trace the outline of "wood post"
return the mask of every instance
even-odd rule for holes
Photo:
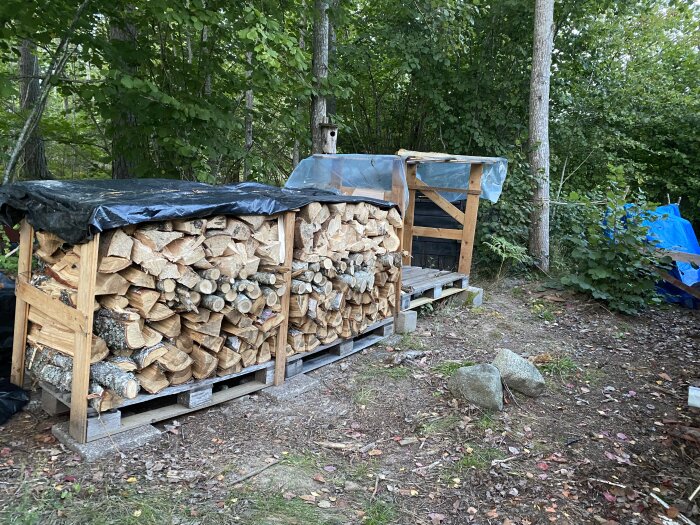
[[[410,265],[411,261],[413,231],[415,207],[416,191],[413,187],[416,181],[417,163],[411,163],[407,165],[407,180],[409,188],[409,202],[404,217],[402,241],[402,249],[409,254],[403,257],[403,265]]]
[[[100,234],[96,233],[94,238],[80,247],[80,278],[78,286],[77,305],[77,310],[85,316],[86,323],[83,331],[75,331],[75,344],[73,360],[73,373],[71,394],[70,435],[80,443],[85,443],[87,438],[87,416],[89,384],[90,380],[90,362],[97,267]]]
[[[291,269],[293,257],[294,246],[295,212],[291,211],[285,213],[283,217],[284,229],[284,235],[280,235],[280,239],[284,239],[284,258],[283,267],[285,283],[285,292],[281,299],[281,311],[284,316],[283,320],[279,327],[275,360],[274,385],[277,386],[283,383],[285,378],[287,335],[289,323],[289,314],[292,273]]]
[[[16,302],[11,373],[11,382],[21,388],[24,382],[25,354],[28,321],[29,305],[22,297],[16,288]],[[34,232],[33,228],[25,218],[21,223],[20,232],[20,245],[17,276],[17,284],[31,278]]]
[[[481,180],[483,172],[483,164],[471,164],[469,184],[468,188],[462,235],[458,272],[469,276],[471,267],[477,218],[481,188]]]

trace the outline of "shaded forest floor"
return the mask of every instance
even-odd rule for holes
[[[227,523],[320,525],[325,524],[447,524],[659,523],[663,509],[648,495],[652,492],[674,507],[668,515],[680,512],[697,521],[698,510],[686,500],[700,480],[700,453],[687,426],[700,426],[700,417],[686,406],[687,386],[700,376],[700,313],[671,307],[650,310],[638,318],[613,315],[594,303],[532,284],[507,282],[488,290],[484,307],[471,309],[446,304],[420,317],[418,331],[309,374],[320,381],[317,388],[283,404],[263,395],[248,396],[159,426],[164,435],[149,446],[88,465],[55,441],[50,432],[52,422],[36,404],[0,429],[0,523],[210,524]],[[547,393],[539,398],[509,397],[505,411],[491,415],[453,400],[446,388],[447,379],[461,364],[490,362],[499,347],[535,357],[548,381]],[[242,476],[271,462],[278,463],[243,482],[235,483]],[[401,359],[407,350],[414,359]]]

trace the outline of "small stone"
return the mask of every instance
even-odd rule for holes
[[[346,481],[344,485],[344,491],[347,492],[356,492],[361,490],[361,486],[358,484],[352,481]]]
[[[419,443],[419,439],[415,437],[410,437],[402,439],[399,441],[399,445],[404,446]]]
[[[448,384],[450,390],[455,397],[461,398],[484,409],[501,411],[503,408],[503,393],[500,373],[497,368],[489,364],[480,364],[461,368],[453,375]]]
[[[511,389],[531,397],[536,397],[542,394],[545,389],[545,380],[535,365],[512,351],[507,349],[501,349],[492,363],[499,371],[503,382]]]

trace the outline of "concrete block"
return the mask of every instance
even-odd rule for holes
[[[394,332],[400,334],[405,334],[410,333],[415,331],[417,326],[417,312],[412,310],[406,310],[398,313],[394,320]]]
[[[465,290],[454,295],[453,298],[454,304],[459,303],[460,306],[471,307],[478,307],[483,305],[483,289],[471,286],[467,286]]]
[[[114,410],[107,412],[103,412],[97,417],[89,417],[87,421],[87,439],[89,441],[112,434],[118,431],[121,426],[121,412],[118,410]]]
[[[94,461],[140,447],[160,436],[161,432],[151,425],[147,425],[123,432],[118,433],[83,444],[79,443],[73,439],[69,432],[69,421],[52,426],[52,434],[64,445],[71,450],[79,454],[85,461],[90,462]]]
[[[200,389],[187,391],[179,393],[177,399],[178,404],[182,405],[188,408],[195,408],[209,403],[212,399],[212,387],[210,386]]]
[[[320,384],[319,380],[311,377],[305,374],[299,374],[286,380],[282,385],[269,387],[260,392],[261,396],[266,397],[274,401],[287,401],[296,398],[309,391],[318,389]]]
[[[477,307],[482,306],[484,294],[483,289],[477,287],[469,286],[466,290],[468,296],[465,302],[467,306],[473,307]]]
[[[55,416],[67,413],[71,410],[69,407],[60,401],[50,393],[43,388],[41,391],[41,405],[44,411],[50,415]]]

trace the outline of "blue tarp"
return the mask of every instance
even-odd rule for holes
[[[662,249],[700,255],[700,245],[690,222],[682,217],[678,205],[674,204],[659,207],[649,214],[645,224],[650,230],[649,237],[657,243],[657,247]],[[671,274],[689,286],[693,286],[700,282],[700,268],[694,268],[691,263],[677,261]],[[674,287],[664,284],[661,289],[672,292],[676,296],[681,296],[685,302],[692,297]]]

